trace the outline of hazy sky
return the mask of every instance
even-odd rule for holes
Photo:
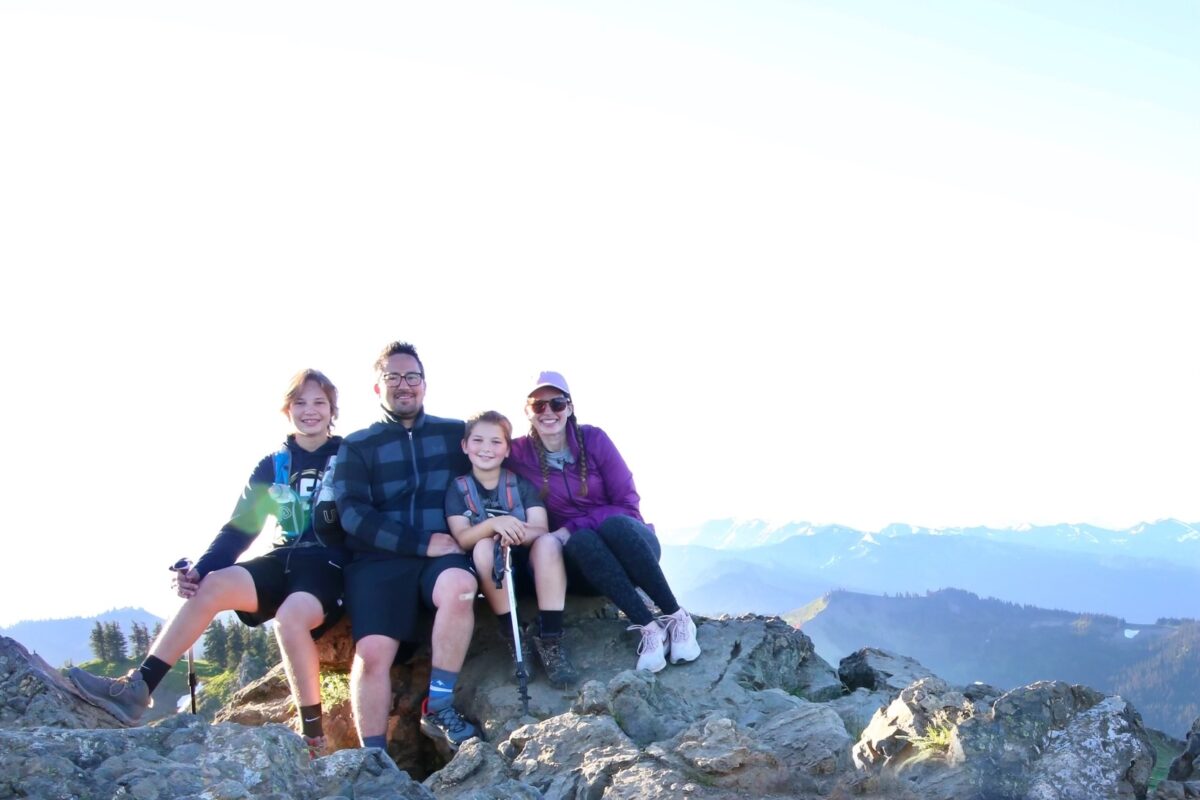
[[[1200,521],[1196,277],[1200,256],[1200,6],[1195,2],[784,2],[172,3],[0,1],[0,262],[4,266],[2,411],[13,427],[2,469],[7,547],[0,569],[0,624],[139,604],[164,615],[172,608],[166,564],[201,552],[226,518],[250,469],[287,431],[277,406],[287,377],[306,365],[325,370],[342,389],[343,434],[376,418],[371,362],[390,339],[416,343],[428,370],[427,408],[445,416],[498,407],[524,431],[520,405],[538,369],[561,369],[571,382],[580,419],[606,427],[634,470],[649,518],[664,534],[715,516],[836,522],[871,530],[895,521],[927,526],[1075,522],[1121,527],[1166,516]]]

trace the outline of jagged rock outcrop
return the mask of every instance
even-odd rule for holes
[[[484,612],[459,687],[458,706],[482,723],[489,741],[471,740],[446,764],[417,733],[416,710],[427,684],[428,656],[420,656],[394,669],[395,706],[389,724],[389,754],[426,783],[416,784],[381,751],[350,748],[311,762],[293,730],[293,711],[282,674],[269,675],[241,692],[225,718],[243,720],[209,725],[188,715],[130,730],[69,732],[47,728],[0,734],[0,798],[26,796],[169,798],[354,798],[403,797],[457,800],[492,798],[639,798],[862,800],[1058,800],[1144,797],[1153,753],[1136,712],[1119,697],[1106,697],[1083,687],[1045,682],[1003,693],[985,686],[952,687],[915,663],[872,652],[842,667],[863,685],[849,692],[803,634],[776,618],[748,617],[697,620],[704,655],[693,664],[669,666],[657,675],[632,671],[636,640],[604,602],[572,600],[568,608],[571,653],[584,680],[574,690],[556,691],[538,675],[531,687],[530,715],[522,716],[508,654]],[[333,703],[326,728],[341,746],[353,745],[348,709]],[[322,639],[322,653],[335,653],[334,670],[348,668],[350,650],[344,633]],[[848,732],[847,718],[869,717],[857,742]],[[898,690],[898,660],[918,679]],[[1164,782],[1173,797],[1188,797],[1188,782]]]
[[[369,800],[431,800],[433,796],[377,750],[347,750],[312,763],[300,737],[280,725],[249,727],[233,724],[211,724],[190,715],[177,715],[153,726],[121,730],[92,730],[72,731],[49,728],[0,732],[0,798],[67,798],[93,800],[127,797],[139,800],[234,800],[241,798],[312,800],[337,796]]]
[[[68,729],[121,727],[121,723],[107,713],[86,702],[77,692],[72,684],[36,654],[30,654],[23,645],[8,637],[0,637],[0,729],[25,728],[44,726]]]
[[[811,640],[780,619],[747,616],[735,619],[699,620],[698,637],[706,655],[694,663],[669,667],[650,682],[629,670],[636,660],[636,636],[626,631],[627,622],[602,598],[570,598],[566,610],[568,646],[583,683],[591,679],[605,687],[613,680],[611,712],[621,719],[630,737],[641,746],[674,736],[707,711],[744,707],[738,721],[752,723],[764,714],[761,702],[747,702],[747,690],[774,688],[813,700],[829,700],[845,692],[833,669],[813,652]],[[509,652],[499,636],[491,612],[481,605],[477,610],[477,631],[459,683],[457,706],[480,723],[488,740],[497,743],[522,725],[558,715],[572,708],[579,690],[554,690],[537,671],[529,687],[531,716],[523,718]],[[441,760],[428,740],[418,733],[419,707],[428,687],[428,652],[392,669],[394,700],[388,728],[388,751],[401,767],[422,778],[441,766]],[[292,724],[294,712],[282,671],[276,671],[238,693],[218,720],[257,724],[268,721]],[[340,624],[319,640],[323,668],[348,671],[353,651],[347,626]],[[327,708],[327,732],[336,747],[356,746],[348,707]]]
[[[933,677],[933,673],[914,659],[877,648],[868,647],[861,649],[842,659],[838,668],[838,675],[842,683],[851,691],[861,688],[871,691],[880,691],[893,695],[922,678]]]
[[[953,800],[982,796],[994,800],[1093,800],[1097,798],[1143,798],[1156,754],[1135,709],[1119,697],[1105,696],[1090,689],[1058,682],[1041,682],[1016,689],[993,699],[988,693],[972,697],[936,678],[926,678],[903,690],[894,702],[878,713],[853,749],[855,764],[876,779],[873,785],[912,790],[924,800]]]
[[[1200,734],[1200,718],[1196,718],[1187,735],[1186,749],[1172,761],[1168,768],[1166,779],[1159,784],[1153,796],[1154,800],[1183,800],[1193,798],[1200,798],[1200,762]]]

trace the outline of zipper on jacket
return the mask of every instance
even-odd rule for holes
[[[410,498],[410,526],[415,529],[419,529],[416,523],[416,503],[417,495],[420,489],[420,477],[412,429],[406,429],[409,441],[412,466],[415,482],[414,489]]]

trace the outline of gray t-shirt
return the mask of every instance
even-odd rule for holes
[[[479,522],[471,513],[466,500],[458,488],[458,481],[452,481],[445,498],[445,513],[447,517],[464,515],[473,526]],[[529,481],[514,473],[521,502],[524,508],[545,507],[544,501],[540,498],[538,489]],[[478,483],[472,475],[467,475],[468,480],[474,482],[484,508],[503,508],[500,498],[500,493],[503,489],[503,477],[494,489],[488,490]],[[523,522],[528,520],[523,515],[519,515]]]

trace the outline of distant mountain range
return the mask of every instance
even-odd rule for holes
[[[151,632],[162,619],[140,608],[122,608],[111,610],[95,616],[48,620],[21,621],[7,628],[0,628],[0,634],[17,640],[31,652],[35,652],[53,667],[61,667],[67,662],[78,664],[95,658],[90,649],[90,635],[95,623],[117,622],[128,637],[134,622],[144,624]]]
[[[673,532],[671,541],[689,541],[689,545],[664,545],[662,563],[677,595],[688,609],[705,614],[753,612],[783,614],[837,588],[871,594],[920,593],[954,586],[989,597],[1046,608],[1103,613],[1142,623],[1165,617],[1200,616],[1195,586],[1200,585],[1200,524],[1163,520],[1117,531],[1086,525],[1027,526],[1019,529],[966,528],[930,529],[895,524],[876,532],[864,532],[838,525],[816,526],[802,522],[773,526],[761,521],[714,520],[691,529]]]
[[[1179,737],[1200,713],[1200,621],[1173,620],[1151,625],[1133,625],[1110,616],[1055,611],[979,597],[961,590],[945,590],[922,595],[884,597],[843,591],[832,592],[784,617],[811,637],[819,654],[832,664],[862,647],[872,646],[911,656],[941,677],[959,685],[981,680],[1004,690],[1039,680],[1062,680],[1121,695],[1135,704],[1148,725]]]

